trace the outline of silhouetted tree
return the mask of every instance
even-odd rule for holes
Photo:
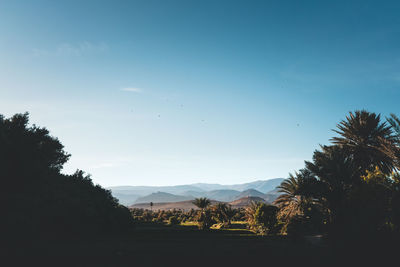
[[[348,116],[345,121],[338,124],[339,130],[333,130],[341,135],[332,139],[334,146],[322,146],[320,151],[315,151],[311,162],[305,161],[306,168],[301,171],[301,175],[292,176],[281,185],[281,191],[283,195],[279,197],[275,203],[280,207],[280,214],[293,210],[302,212],[294,213],[295,223],[297,229],[299,224],[316,225],[318,220],[327,225],[331,236],[358,236],[371,234],[375,232],[390,228],[390,211],[394,209],[394,198],[395,179],[391,177],[391,173],[399,163],[396,154],[399,148],[398,136],[394,135],[391,127],[395,128],[397,120],[392,115],[392,127],[380,122],[380,116],[366,111],[357,111]],[[300,202],[308,204],[298,210],[294,208],[301,207]]]
[[[339,137],[333,137],[332,142],[337,145],[341,146],[348,156],[352,158],[359,170],[359,174],[362,175],[368,170],[373,171],[376,165],[385,173],[389,174],[394,168],[395,163],[392,157],[386,153],[387,147],[395,147],[395,137],[393,136],[391,127],[384,122],[380,122],[380,116],[363,110],[361,111],[355,111],[355,113],[350,112],[348,117],[337,125],[338,130],[333,130],[341,136]]]
[[[207,208],[211,203],[209,199],[204,197],[205,198],[195,198],[195,201],[194,199],[193,204],[199,208],[201,210],[203,210]]]
[[[231,206],[224,203],[218,203],[212,207],[212,210],[215,218],[217,222],[221,224],[221,227],[228,227],[231,225],[231,221],[236,212]]]
[[[257,233],[265,235],[267,234],[276,233],[277,229],[277,217],[278,209],[276,206],[270,205],[260,202],[252,202],[246,209],[246,215],[248,223],[250,229]]]
[[[386,142],[384,144],[385,148],[385,152],[391,156],[391,157],[395,162],[395,163],[397,170],[400,170],[400,120],[395,114],[391,114],[391,118],[387,118],[387,120],[391,126],[394,134],[395,146],[393,146],[391,142],[384,141]]]
[[[28,125],[29,120],[28,113],[23,114],[17,114],[7,120],[0,115],[0,163],[1,195],[7,204],[6,211],[1,222],[11,238],[33,234],[38,236],[48,233],[62,235],[89,233],[127,229],[130,225],[132,220],[128,209],[118,204],[117,200],[113,198],[110,192],[92,183],[90,177],[79,171],[71,175],[65,175],[60,172],[64,164],[71,156],[65,152],[62,144],[57,138],[50,136],[48,129]]]
[[[193,202],[193,204],[197,206],[200,210],[197,216],[197,220],[199,228],[203,230],[208,229],[212,226],[213,222],[211,211],[207,208],[211,203],[210,199],[204,198],[196,198]]]

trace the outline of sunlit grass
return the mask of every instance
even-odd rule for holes
[[[185,226],[198,226],[198,223],[194,221],[184,221],[186,222],[181,222],[180,225]]]

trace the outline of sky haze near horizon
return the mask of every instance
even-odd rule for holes
[[[45,127],[64,144],[66,152],[73,154],[64,171],[68,173],[81,169],[91,174],[94,182],[104,186],[125,185],[168,185],[200,183],[235,184],[286,176],[303,167],[304,160],[310,160],[313,152],[321,144],[327,144],[334,133],[331,129],[351,111],[365,109],[387,116],[391,113],[400,114],[400,2],[396,1],[113,1],[5,1],[0,2],[0,113],[8,117],[16,113],[30,112],[31,123]]]

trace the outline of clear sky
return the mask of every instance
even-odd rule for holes
[[[8,117],[15,113],[30,112],[31,123],[46,127],[61,141],[72,156],[64,171],[69,174],[79,167],[92,175],[94,182],[103,185],[168,185],[204,182],[231,184],[285,176],[303,166],[303,161],[309,159],[319,144],[327,144],[334,133],[330,130],[350,111],[363,108],[386,116],[393,112],[400,115],[400,1],[201,1],[148,1],[38,1],[1,0],[0,8],[0,113]]]

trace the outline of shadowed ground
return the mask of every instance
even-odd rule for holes
[[[345,248],[345,244],[335,249],[329,247],[317,237],[312,237],[294,240],[284,236],[273,236],[267,237],[257,236],[245,229],[198,231],[194,226],[164,226],[152,224],[137,225],[133,232],[120,235],[91,237],[91,238],[74,237],[64,238],[63,242],[56,237],[50,237],[39,239],[24,243],[13,243],[8,246],[8,266],[166,266],[272,266],[271,264],[282,266],[304,266],[308,265],[333,266],[355,264],[371,264],[375,262],[381,264],[389,259],[385,256],[372,255],[370,251],[359,251],[355,248]]]

